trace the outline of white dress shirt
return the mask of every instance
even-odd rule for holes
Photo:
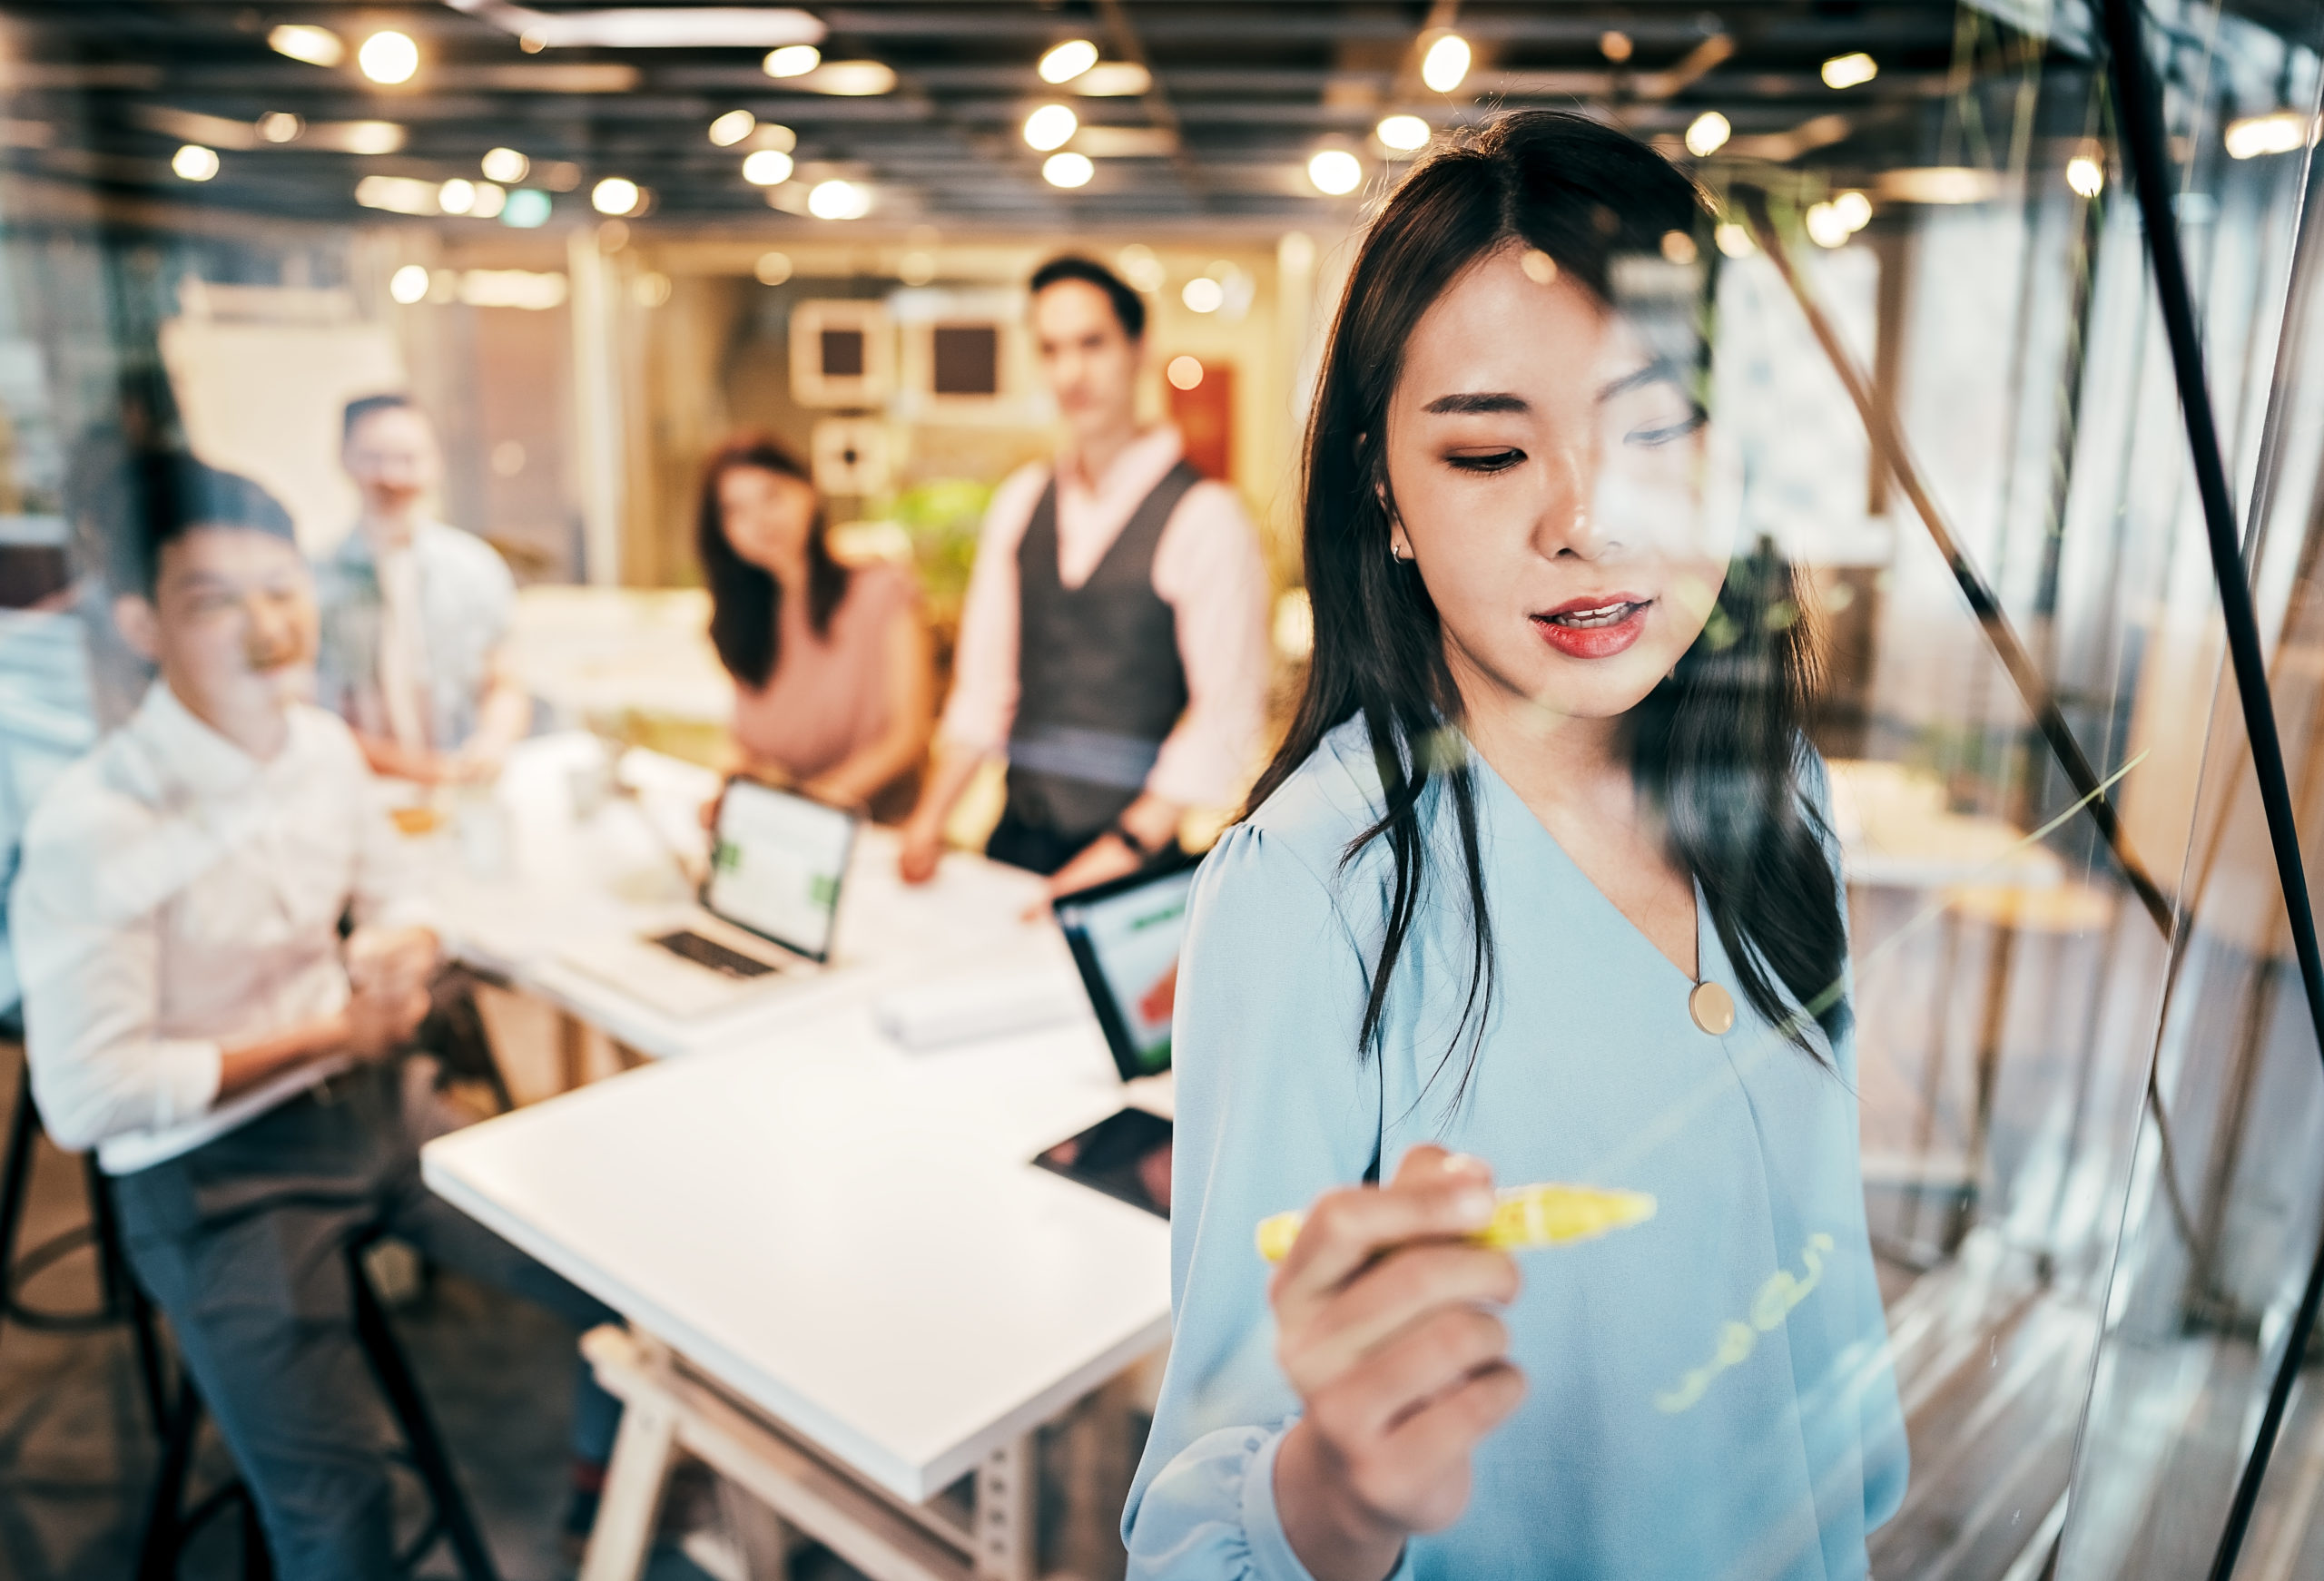
[[[1155,545],[1151,578],[1156,594],[1172,607],[1189,702],[1147,777],[1146,790],[1183,807],[1222,808],[1237,801],[1251,779],[1263,734],[1270,660],[1267,640],[1268,584],[1256,535],[1235,492],[1219,482],[1205,481],[1187,491]],[[1092,480],[1071,455],[1021,468],[1000,485],[987,511],[962,610],[951,690],[940,733],[954,745],[984,754],[1005,751],[1019,692],[1019,550],[1042,493],[1056,476],[1059,581],[1069,591],[1086,584],[1145,499],[1184,455],[1179,433],[1166,424],[1128,445],[1104,475]]]
[[[108,1173],[128,1173],[180,1154],[237,1127],[345,1067],[344,1059],[306,1063],[223,1102],[219,1101],[222,1049],[337,1011],[350,996],[336,924],[351,902],[358,922],[392,927],[428,921],[376,787],[348,727],[320,708],[295,707],[286,744],[271,760],[256,760],[202,722],[157,680],[132,718],[53,783],[29,820],[11,908],[34,1095],[49,1135],[66,1149],[94,1147]]]
[[[318,699],[368,734],[451,752],[473,733],[496,655],[507,637],[515,612],[516,590],[511,574],[497,550],[471,533],[438,522],[417,523],[409,542],[382,555],[359,526],[315,565],[322,642],[318,665]]]

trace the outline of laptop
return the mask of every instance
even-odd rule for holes
[[[1195,868],[1191,863],[1158,871],[1148,871],[1057,899],[1052,905],[1119,1075],[1125,1082],[1162,1074],[1170,1068],[1172,1024],[1179,957]],[[1045,1150],[1033,1160],[1036,1164],[1162,1217],[1168,1217],[1172,1122],[1142,1108],[1126,1107],[1081,1133]]]
[[[697,902],[640,934],[593,940],[561,951],[562,961],[675,1016],[688,1017],[714,1014],[820,969],[829,961],[842,888],[861,820],[859,814],[747,779],[734,777],[724,787],[714,833],[711,869]]]

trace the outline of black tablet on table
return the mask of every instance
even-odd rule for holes
[[[1118,1073],[1124,1081],[1164,1073],[1170,1066],[1172,1022],[1179,954],[1196,865],[1188,861],[1137,874],[1056,899],[1053,907]],[[1171,1122],[1133,1106],[1043,1152],[1033,1162],[1113,1197],[1167,1218]]]

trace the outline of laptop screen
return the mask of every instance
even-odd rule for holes
[[[1055,908],[1123,1079],[1157,1074],[1168,1068],[1179,951],[1195,869],[1190,866],[1157,876],[1140,875],[1058,899]]]
[[[730,781],[721,806],[714,843],[712,874],[702,897],[704,907],[723,918],[761,935],[796,953],[820,962],[828,957],[842,885],[851,854],[858,819],[852,813],[748,780]]]

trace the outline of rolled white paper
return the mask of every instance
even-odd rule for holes
[[[1078,979],[1054,969],[993,976],[961,977],[891,991],[877,997],[873,1007],[874,1022],[887,1036],[908,1049],[926,1049],[1031,1030],[1089,1016],[1086,996]]]

